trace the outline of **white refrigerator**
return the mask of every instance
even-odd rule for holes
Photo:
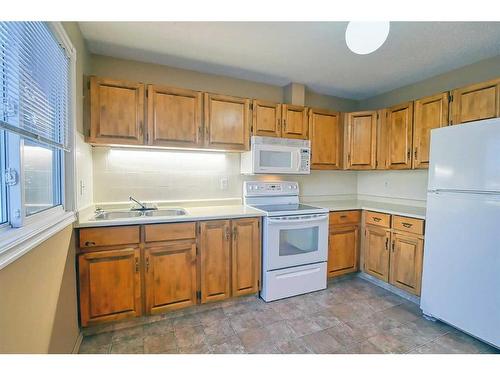
[[[421,300],[421,308],[424,314],[445,322],[496,347],[500,347],[500,119],[492,119],[432,130],[427,201],[426,227]]]

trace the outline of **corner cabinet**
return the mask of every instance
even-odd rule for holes
[[[452,96],[451,124],[455,125],[468,122],[493,118],[500,117],[500,79],[493,80],[464,87],[456,89],[451,92]]]
[[[249,115],[250,99],[205,93],[204,98],[205,124],[205,132],[204,147],[210,149],[237,150],[241,151],[250,149],[250,119]]]
[[[412,142],[413,120],[413,102],[409,102],[404,104],[395,106],[387,109],[387,118],[386,122],[388,141],[388,150],[387,154],[388,160],[388,165],[389,169],[410,169],[412,166]]]
[[[429,164],[430,140],[430,133],[432,129],[448,126],[449,100],[448,93],[444,93],[435,95],[416,100],[414,104],[414,120],[413,143],[413,169],[428,168]]]
[[[140,145],[144,143],[144,129],[145,109],[144,105],[145,89],[144,84],[140,83],[121,80],[117,80],[95,77],[90,77],[90,131],[86,142],[97,144],[113,144]]]
[[[376,162],[377,123],[377,111],[364,111],[362,112],[353,112],[345,114],[345,149],[346,169],[357,170],[361,170],[374,169]]]
[[[189,147],[201,147],[203,138],[202,129],[202,93],[196,91],[155,85],[148,85],[147,92],[147,107],[148,119],[147,144],[154,146]]]
[[[311,143],[311,169],[329,170],[342,169],[341,157],[342,153],[342,126],[339,112],[335,112],[316,109],[309,109],[309,136]]]

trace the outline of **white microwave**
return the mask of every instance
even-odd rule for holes
[[[304,140],[256,136],[251,136],[251,148],[249,152],[245,152],[241,154],[241,174],[310,174],[310,140]]]

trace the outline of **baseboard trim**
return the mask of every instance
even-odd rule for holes
[[[360,272],[355,275],[362,279],[372,283],[397,295],[407,300],[420,306],[420,298],[407,292],[400,289],[390,284],[376,278],[364,272]]]
[[[73,346],[72,354],[78,354],[79,352],[80,347],[83,340],[83,335],[81,331],[80,331],[75,343],[74,348]]]

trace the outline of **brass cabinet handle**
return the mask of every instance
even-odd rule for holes
[[[411,151],[412,150],[408,149],[407,154],[407,159],[410,159],[411,155]]]
[[[418,152],[418,148],[415,148],[414,154],[414,158],[417,159]]]
[[[94,246],[96,245],[94,241],[87,241],[83,244],[86,246]]]
[[[377,217],[373,217],[373,220],[376,222],[380,222],[381,220],[381,218]]]
[[[146,272],[149,272],[149,257],[146,257]]]
[[[392,243],[392,252],[394,252],[395,246],[395,240],[393,240]]]
[[[237,236],[237,228],[235,228],[237,227],[233,228],[233,240],[235,240],[236,242]]]
[[[230,236],[230,231],[229,227],[226,227],[225,238],[227,241],[230,239],[231,235]]]
[[[347,215],[340,215],[340,219],[344,219],[347,218]]]
[[[388,247],[389,238],[386,237],[385,246],[386,250],[389,250]]]
[[[138,273],[139,271],[139,260],[136,256],[135,261],[135,272]]]
[[[405,222],[401,224],[403,225],[403,226],[407,228],[413,227],[412,226],[412,224],[411,223],[407,223]]]
[[[283,130],[286,131],[286,119],[283,119]]]

